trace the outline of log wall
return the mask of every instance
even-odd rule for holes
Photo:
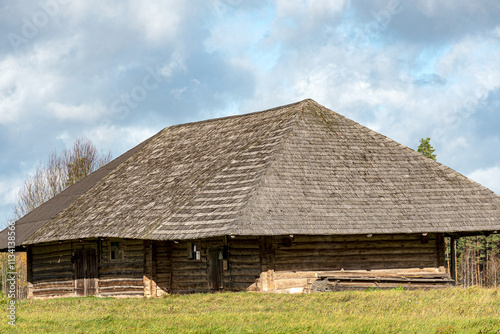
[[[45,299],[55,297],[65,297],[76,296],[77,286],[75,262],[75,255],[78,250],[95,249],[98,277],[91,279],[97,283],[96,289],[88,290],[99,296],[106,297],[110,296],[121,297],[142,297],[145,293],[145,281],[143,276],[145,265],[145,245],[143,240],[115,239],[88,239],[90,240],[57,242],[30,246],[28,254],[28,274],[29,297]],[[111,241],[118,241],[122,243],[123,255],[120,259],[112,260],[110,254]]]
[[[151,254],[145,254],[146,258],[151,258],[152,262],[146,260],[145,278],[146,286],[145,295],[149,297],[159,296],[169,293],[174,293],[178,294],[207,292],[219,290],[234,291],[240,291],[245,290],[258,291],[257,283],[261,273],[260,252],[260,237],[240,238],[237,238],[216,238],[200,240],[194,240],[171,242],[161,242],[155,241],[150,243]],[[211,253],[216,255],[214,266],[217,266],[216,272],[220,270],[220,279],[219,286],[211,286],[210,277],[212,270],[209,257]],[[192,243],[196,244],[200,252],[200,259],[188,259],[188,245]],[[226,245],[227,259],[219,259],[223,252]]]
[[[229,238],[227,242],[228,246],[228,251],[229,257],[226,269],[224,272],[224,289],[231,291],[241,291],[245,290],[250,291],[259,291],[258,282],[261,272],[260,239],[259,237],[237,237],[235,238]]]
[[[346,287],[360,287],[377,286],[377,278],[402,278],[406,279],[415,278],[413,285],[418,282],[418,278],[436,278],[438,287],[450,284],[447,280],[440,281],[450,276],[445,271],[445,263],[443,239],[441,235],[430,234],[425,236],[421,235],[376,235],[371,237],[365,236],[296,236],[292,238],[288,236],[274,237],[270,252],[274,257],[274,267],[267,271],[268,287],[262,287],[266,291],[291,292],[308,291],[315,280],[322,277],[339,278],[337,283]],[[371,283],[354,281],[361,277],[372,278]],[[401,282],[394,282],[394,286],[402,285]],[[432,283],[419,285],[431,287]],[[354,277],[353,281],[349,281],[346,277]],[[385,287],[390,287],[391,283],[384,283]]]
[[[31,295],[35,298],[74,296],[76,289],[75,271],[73,257],[77,249],[95,249],[97,254],[98,275],[96,295],[106,297],[156,297],[172,293],[192,293],[222,290],[231,291],[309,292],[313,284],[319,279],[340,289],[383,285],[388,287],[402,285],[397,279],[418,278],[410,283],[426,287],[445,285],[425,279],[450,278],[445,269],[444,243],[442,235],[430,234],[425,236],[419,235],[331,236],[286,236],[217,238],[185,241],[160,241],[117,239],[100,239],[46,244],[30,246],[28,253],[28,276]],[[122,243],[122,255],[116,259],[111,259],[111,244],[114,240]],[[200,254],[199,259],[189,259],[188,244],[196,244]]]
[[[119,239],[105,239],[101,241],[101,252],[99,271],[99,295],[105,297],[143,297],[145,292],[144,274],[145,262],[145,245],[143,240]],[[123,252],[123,258],[111,260],[111,252],[110,248],[113,241],[117,241],[122,242]]]
[[[74,279],[72,257],[72,242],[65,242],[61,243],[50,243],[39,245],[30,246],[30,254],[32,258],[28,260],[28,266],[30,267],[29,284],[32,290],[29,295],[35,298],[67,297],[74,296]]]
[[[188,242],[184,241],[180,241],[176,243],[172,243],[171,264],[171,280],[170,289],[172,293],[191,293],[208,292],[209,290],[207,274],[207,240],[202,245],[201,241],[195,240],[193,242],[201,244],[201,256],[200,260],[192,260],[188,259]]]

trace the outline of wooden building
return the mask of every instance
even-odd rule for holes
[[[302,292],[373,287],[444,287],[453,283],[454,263],[448,268],[445,261],[444,239],[483,233],[496,233],[500,228],[500,196],[456,172],[308,99],[297,103],[251,114],[168,127],[60,194],[19,220],[16,225],[18,250],[27,252],[29,298],[40,298],[91,295],[125,297],[153,297],[173,293],[229,291]],[[6,230],[0,234],[0,248],[6,248]]]

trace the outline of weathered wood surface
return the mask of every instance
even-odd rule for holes
[[[207,271],[207,243],[201,243],[201,241],[194,241],[196,242],[200,242],[202,251],[200,260],[194,260],[188,259],[188,241],[182,241],[177,243],[172,243],[171,258],[171,276],[170,289],[171,293],[185,293],[208,292],[209,290]]]
[[[444,267],[444,250],[443,239],[441,235],[431,234],[425,236],[416,234],[410,235],[338,236],[288,236],[274,237],[272,249],[266,249],[267,257],[273,257],[273,266],[263,264],[263,271],[267,268],[267,286],[263,286],[263,290],[285,292],[290,289],[297,288],[303,288],[307,291],[316,278],[329,276],[338,277],[346,277],[354,275],[358,277],[374,277],[374,279],[358,280],[357,282],[341,279],[343,288],[347,285],[354,287],[364,284],[368,287],[381,284],[377,279],[389,276],[395,279],[400,278],[420,277],[423,281],[414,280],[410,284],[408,280],[397,282],[415,285],[447,286],[450,282]],[[385,284],[390,284],[390,279],[386,279]]]
[[[184,293],[207,292],[217,289],[209,279],[215,275],[210,266],[210,261],[220,264],[221,284],[224,290],[239,291],[243,290],[258,291],[284,292],[301,289],[308,292],[315,280],[335,276],[343,289],[347,285],[357,289],[361,283],[370,286],[385,284],[408,283],[408,280],[397,281],[402,278],[413,279],[409,285],[437,286],[449,283],[449,276],[444,267],[444,248],[442,235],[430,234],[425,236],[417,235],[331,236],[292,236],[213,238],[204,240],[168,241],[159,241],[116,239],[89,240],[35,245],[30,248],[32,259],[30,267],[33,296],[40,298],[75,294],[78,283],[75,279],[74,256],[77,249],[95,249],[98,253],[98,284],[94,293],[103,296],[137,296],[156,297],[171,293]],[[121,242],[123,256],[117,259],[111,259],[111,244],[114,240]],[[188,243],[195,243],[200,251],[200,259],[188,259]],[[222,259],[218,257],[224,254],[229,257]]]
[[[140,294],[144,297],[144,278],[145,246],[143,240],[120,239],[105,239],[101,241],[101,254],[99,272],[99,295],[104,297],[122,295],[131,295],[135,296]],[[123,257],[118,259],[111,259],[111,242],[121,242]]]
[[[235,291],[249,290],[253,291],[257,290],[258,279],[259,279],[261,273],[260,254],[260,241],[259,237],[237,237],[228,239],[228,244],[227,242],[229,256],[228,265],[228,270],[224,270],[224,287],[226,290]]]
[[[222,251],[225,244],[224,238],[216,238],[204,240],[180,241],[176,243],[172,242],[154,242],[156,249],[156,274],[151,276],[157,287],[156,292],[158,296],[166,293],[185,293],[208,292],[218,288],[210,285],[210,275],[214,275],[214,272],[210,272],[209,253],[212,252],[215,261],[219,263],[221,274],[221,285],[224,290],[240,291],[249,289],[255,289],[256,282],[260,275],[260,250],[258,237],[228,239],[226,244],[229,258],[225,260],[216,258]],[[192,241],[201,247],[201,256],[199,260],[188,259],[188,245]],[[146,269],[146,278],[151,270]],[[146,260],[146,268],[150,265]],[[151,284],[148,277],[147,284]],[[154,295],[154,291],[148,294]]]
[[[74,276],[72,258],[72,246],[71,242],[64,242],[62,243],[53,243],[30,246],[30,256],[32,257],[29,261],[31,270],[30,277],[31,289],[31,293],[34,298],[48,298],[60,296],[70,296],[74,295]]]

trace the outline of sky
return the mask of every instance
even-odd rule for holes
[[[334,0],[271,1],[247,0],[140,1],[136,0],[0,0],[0,226],[13,217],[12,210],[19,189],[38,163],[46,161],[49,153],[70,147],[76,138],[89,138],[99,149],[116,157],[169,125],[263,110],[309,98],[415,150],[421,138],[430,137],[437,154],[437,160],[500,194],[500,2],[496,0],[473,1],[467,0]]]

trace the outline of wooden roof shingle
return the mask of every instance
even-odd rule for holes
[[[110,237],[167,240],[201,238],[226,235],[341,234],[354,234],[500,231],[500,196],[454,171],[388,138],[325,108],[310,99],[262,112],[169,127],[163,130],[121,162],[68,205],[63,208],[23,243],[30,244],[60,240],[102,237]]]

